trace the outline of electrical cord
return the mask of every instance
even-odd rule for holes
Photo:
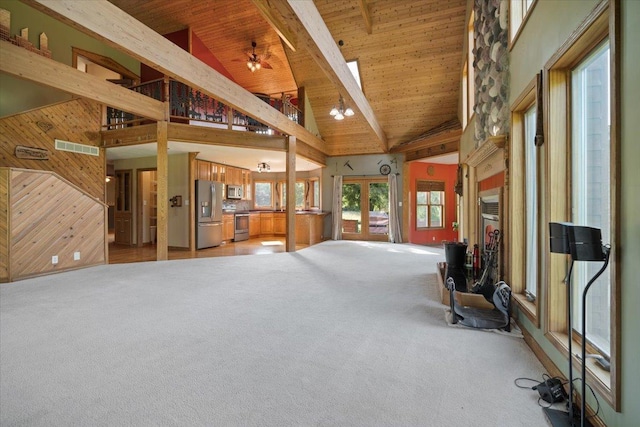
[[[600,404],[598,399],[592,387],[587,383],[585,383],[585,386],[590,390],[593,397],[596,402],[596,410],[594,414],[592,415],[587,416],[586,418],[594,418],[599,414],[600,408]],[[582,378],[576,378],[572,381],[582,381]],[[585,404],[586,400],[583,396],[582,403]]]
[[[524,389],[536,390],[538,385],[542,383],[546,383],[551,380],[557,380],[561,383],[562,387],[570,382],[559,377],[552,377],[546,373],[542,375],[542,381],[533,378],[521,377],[514,379],[514,385],[519,388]],[[589,389],[596,403],[596,409],[594,414],[586,417],[588,418],[594,418],[600,413],[600,404],[596,394],[592,387],[587,383],[586,385]],[[540,396],[538,399],[538,406],[545,408],[553,406],[553,402],[546,405],[542,404],[541,401],[545,401]],[[522,381],[528,381],[534,383],[534,386],[522,385]],[[574,378],[572,382],[582,381],[582,378]],[[582,404],[585,404],[586,400],[583,396]],[[575,400],[571,399],[571,403]],[[567,400],[567,407],[569,403]]]

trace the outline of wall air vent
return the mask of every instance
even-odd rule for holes
[[[92,146],[76,143],[55,139],[55,149],[60,151],[64,151],[73,152],[78,154],[82,154],[95,156],[99,156],[99,147]]]

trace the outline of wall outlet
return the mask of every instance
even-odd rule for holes
[[[58,263],[58,257],[59,256],[55,255],[51,257],[53,258],[52,259],[51,261],[53,265],[59,264]]]
[[[76,252],[74,252],[74,261],[77,261],[81,259],[80,252],[78,251]]]

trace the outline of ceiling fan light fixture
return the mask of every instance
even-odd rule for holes
[[[348,106],[344,113],[345,116],[350,117],[348,116],[352,116],[354,115],[354,111],[349,107]]]
[[[259,173],[262,173],[264,171],[270,171],[270,165],[264,162],[260,162],[262,163],[258,163],[257,169]]]
[[[344,115],[341,113],[339,113],[333,117],[337,120],[342,120],[344,119]]]
[[[330,112],[330,116],[335,116],[339,114],[339,113],[338,109],[334,106]]]

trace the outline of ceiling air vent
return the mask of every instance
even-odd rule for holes
[[[66,151],[75,153],[95,156],[99,156],[99,147],[92,146],[76,143],[55,139],[55,149],[61,151]]]

